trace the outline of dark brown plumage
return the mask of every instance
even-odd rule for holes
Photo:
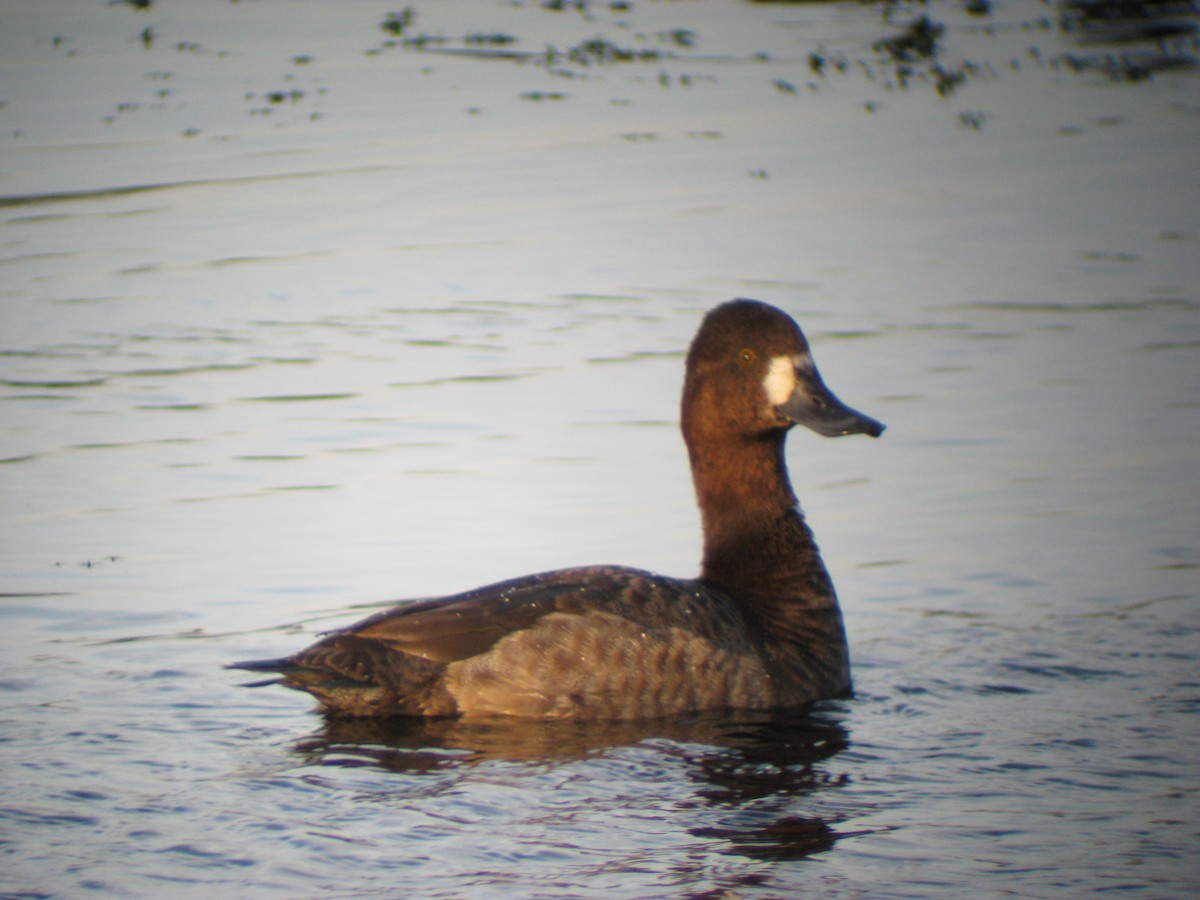
[[[782,452],[787,429],[798,423],[826,435],[882,433],[883,425],[841,404],[822,383],[799,327],[783,312],[757,301],[736,299],[709,312],[688,352],[681,419],[704,527],[704,555],[699,579],[673,579],[629,568],[603,566],[563,570],[519,578],[442,599],[399,605],[330,635],[289,658],[235,664],[239,668],[280,673],[282,684],[312,693],[328,712],[349,715],[506,715],[531,717],[644,718],[721,708],[793,708],[850,692],[848,648],[835,592],[790,485]]]

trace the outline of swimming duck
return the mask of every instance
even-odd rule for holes
[[[279,674],[271,681],[311,693],[328,714],[356,716],[510,716],[540,718],[619,719],[650,718],[717,709],[784,709],[846,695],[852,690],[847,643],[835,590],[790,485],[783,452],[787,430],[799,423],[825,436],[883,433],[883,424],[842,404],[824,385],[799,326],[783,311],[758,301],[738,298],[708,312],[687,353],[681,422],[703,524],[703,559],[698,579],[677,579],[626,567],[593,566],[529,575],[444,598],[397,605],[336,632],[287,658],[237,663],[233,667]]]

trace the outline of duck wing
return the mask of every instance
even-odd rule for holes
[[[667,580],[636,569],[605,566],[569,569],[521,577],[448,597],[400,605],[380,612],[338,633],[384,644],[394,651],[444,665],[484,654],[507,636],[533,627],[541,618],[552,613],[581,613],[600,610],[647,625],[660,617],[647,609]]]
[[[548,633],[539,627],[544,622],[579,626],[579,633],[598,639],[619,633],[622,638],[648,630],[680,626],[695,632],[738,634],[738,626],[723,615],[701,615],[685,601],[705,592],[696,582],[666,578],[636,569],[602,566],[561,570],[522,577],[447,597],[400,604],[328,635],[290,657],[236,663],[231,667],[281,676],[255,685],[277,683],[313,694],[328,712],[341,715],[456,715],[464,712],[460,691],[447,683],[448,671],[464,666],[502,665],[492,652],[501,644],[519,652],[528,647],[535,658],[544,651],[543,639],[558,633],[553,625]]]

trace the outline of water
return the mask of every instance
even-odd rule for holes
[[[1197,568],[1200,564],[1197,459],[1200,100],[1194,15],[1176,8],[1142,19],[1095,22],[1066,7],[1012,1],[978,17],[948,3],[892,11],[850,4],[643,3],[563,9],[481,2],[420,3],[400,36],[378,28],[387,10],[366,3],[180,3],[150,6],[0,3],[0,616],[1,890],[5,895],[571,897],[1080,895],[1105,890],[1172,898],[1197,891]],[[695,571],[699,528],[676,421],[683,351],[705,309],[740,294],[785,307],[805,326],[830,386],[890,428],[878,443],[794,434],[788,452],[795,482],[844,601],[858,695],[810,715],[624,725],[325,722],[294,692],[243,689],[226,661],[282,654],[392,598],[437,595],[555,566],[612,562],[686,576]],[[943,26],[935,58],[894,59],[882,45],[922,13]]]

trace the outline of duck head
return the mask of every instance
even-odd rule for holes
[[[683,428],[690,437],[761,437],[779,434],[795,425],[803,425],[824,436],[863,434],[878,437],[886,426],[841,402],[824,384],[800,327],[784,312],[761,301],[737,299],[718,306],[707,314],[689,350],[683,401]]]

